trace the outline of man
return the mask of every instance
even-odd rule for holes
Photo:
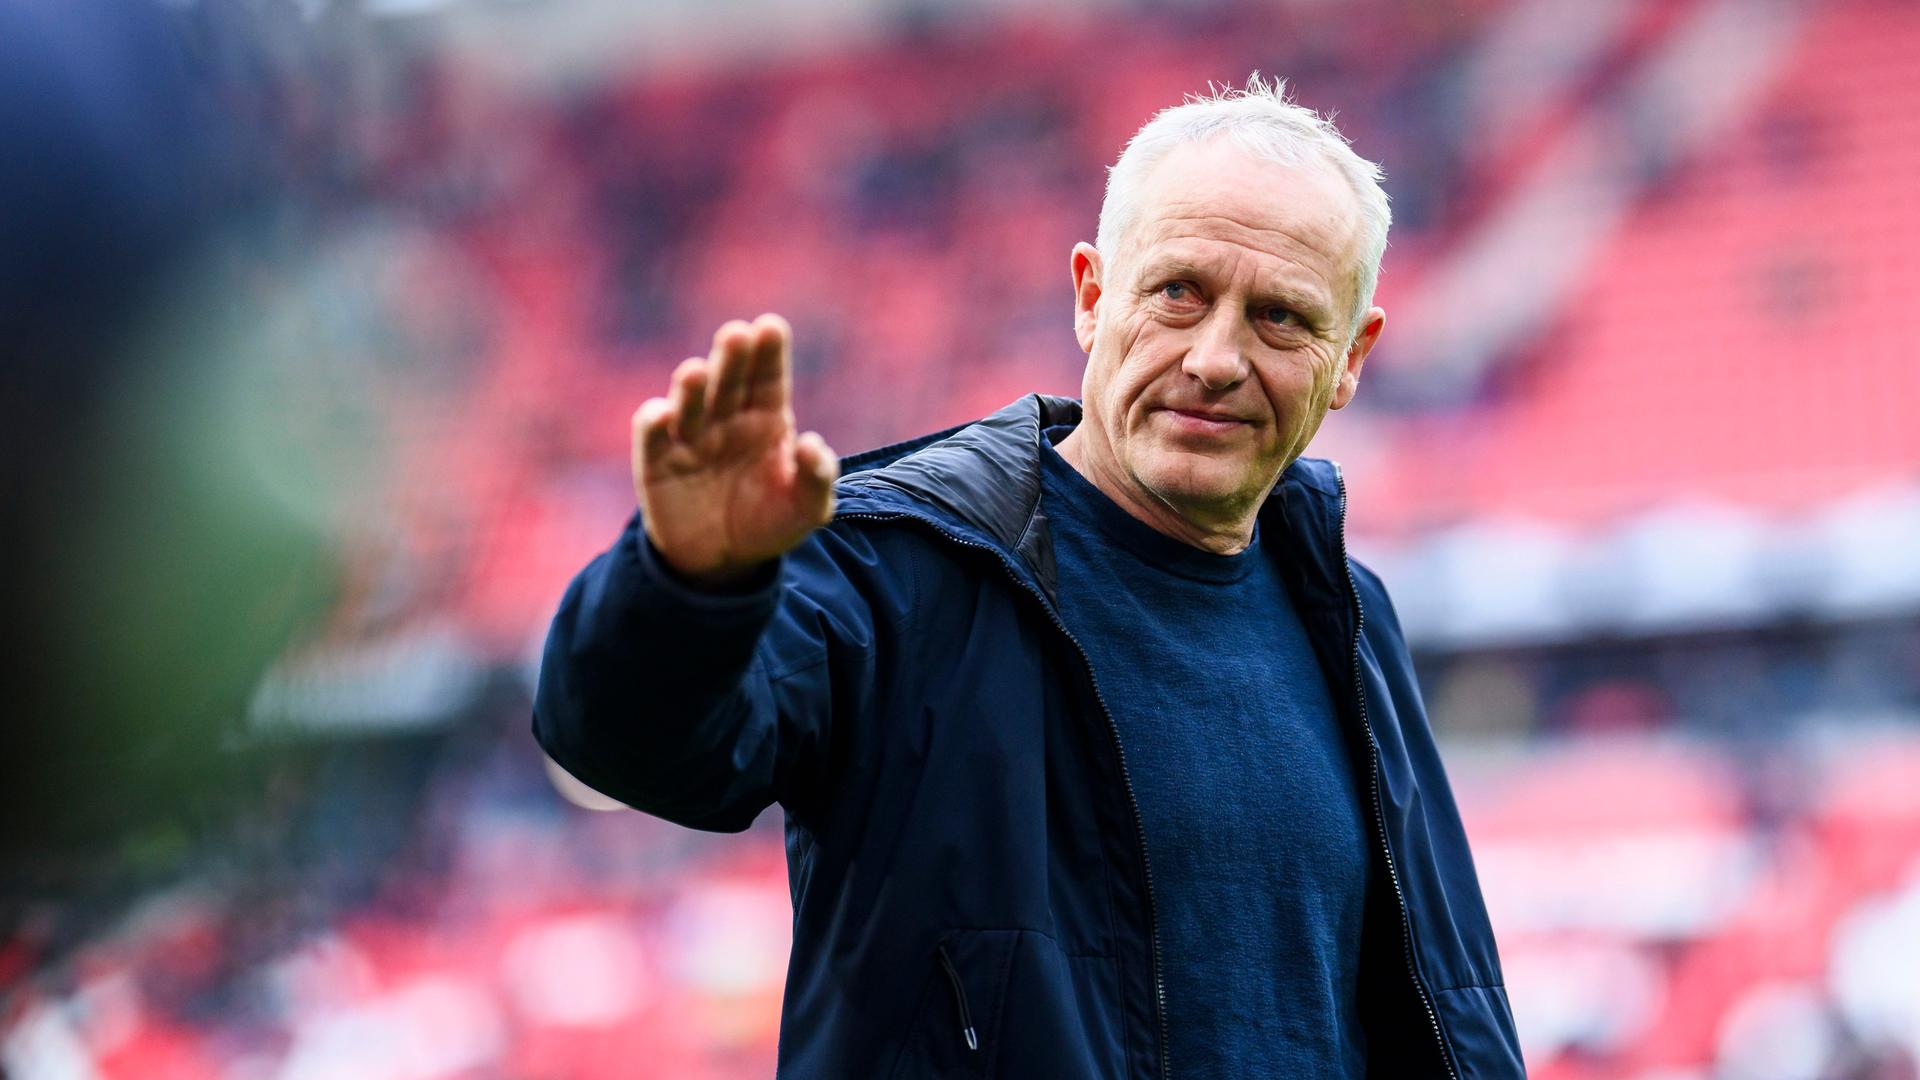
[[[729,324],[633,417],[633,467],[641,514],[568,590],[547,645],[533,726],[553,760],[587,783],[642,810],[700,829],[742,830],[773,801],[785,807],[795,930],[780,1044],[781,1075],[810,1077],[1521,1076],[1523,1068],[1469,854],[1386,593],[1343,549],[1344,484],[1331,464],[1298,458],[1328,410],[1346,406],[1385,317],[1370,301],[1388,221],[1377,173],[1326,122],[1261,82],[1162,111],[1136,135],[1112,170],[1096,243],[1072,250],[1076,336],[1089,357],[1080,405],[1034,395],[979,422],[851,459],[842,471],[817,434],[794,435],[784,321]]]

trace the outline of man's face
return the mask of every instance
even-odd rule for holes
[[[1285,467],[1305,449],[1329,408],[1342,408],[1353,396],[1362,363],[1383,325],[1384,312],[1374,307],[1353,321],[1361,233],[1356,199],[1341,179],[1326,171],[1294,168],[1252,157],[1224,139],[1178,147],[1157,165],[1142,185],[1136,218],[1114,252],[1102,253],[1083,243],[1074,250],[1077,337],[1090,358],[1083,382],[1082,471],[1113,499],[1151,523],[1172,512],[1200,530],[1249,519]]]

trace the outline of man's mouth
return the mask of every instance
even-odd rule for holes
[[[1164,408],[1164,412],[1174,418],[1175,426],[1181,430],[1199,434],[1218,434],[1232,431],[1247,425],[1248,421],[1227,412],[1173,408]]]

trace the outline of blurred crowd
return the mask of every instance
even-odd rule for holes
[[[119,830],[54,874],[45,847],[9,864],[0,909],[0,1074],[38,1078],[769,1076],[789,932],[784,860],[773,814],[740,839],[697,836],[599,802],[546,769],[526,732],[527,665],[566,579],[615,536],[630,507],[626,417],[724,319],[778,310],[794,322],[800,420],[845,453],[977,417],[1022,393],[1078,387],[1065,253],[1092,233],[1105,165],[1147,114],[1206,84],[1277,72],[1387,168],[1396,221],[1380,291],[1390,322],[1355,409],[1332,419],[1314,452],[1343,458],[1354,486],[1355,549],[1379,562],[1402,605],[1473,837],[1532,1074],[1546,1079],[1911,1080],[1920,1066],[1920,562],[1913,516],[1834,516],[1837,506],[1911,506],[1920,477],[1920,372],[1906,296],[1920,279],[1920,210],[1901,178],[1920,149],[1920,8],[1893,0],[1494,0],[1297,3],[1069,6],[1045,17],[926,3],[845,44],[542,67],[516,57],[516,35],[538,38],[541,4],[384,19],[355,4],[170,3],[131,18],[134,55],[189,60],[206,85],[165,89],[222,119],[186,175],[223,177],[213,210],[186,196],[152,210],[171,262],[127,268],[140,320],[63,347],[94,357],[71,415],[116,435],[32,417],[51,385],[18,378],[1,405],[45,446],[140,462],[129,485],[86,485],[103,507],[8,565],[53,566],[10,622],[77,610],[90,630],[46,668],[110,723],[115,749],[238,757],[232,770],[45,772]],[[54,122],[95,176],[153,157],[165,134],[92,139],[115,110],[77,108]],[[124,107],[152,91],[114,53],[82,59],[100,25],[64,37],[75,71],[120,72],[98,99]],[[237,812],[160,813],[139,778],[245,794]],[[1708,527],[1739,518],[1740,561]],[[1558,529],[1550,588],[1536,535]],[[63,818],[44,790],[27,828]]]
[[[0,1055],[12,1077],[189,1078],[724,1076],[770,1076],[790,921],[778,834],[760,829],[738,844],[720,845],[634,813],[589,815],[561,801],[518,732],[520,715],[492,719],[454,740],[332,744],[286,770],[274,811],[191,857],[187,869],[70,944],[55,940],[60,912],[40,911],[0,954],[0,980],[16,984]],[[58,966],[42,965],[48,950],[63,950]]]

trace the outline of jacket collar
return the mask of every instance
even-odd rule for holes
[[[991,546],[1031,576],[1050,598],[1055,595],[1056,577],[1050,533],[1040,499],[1041,454],[1047,427],[1080,422],[1081,403],[1064,397],[1032,393],[978,421],[859,454],[844,460],[838,514],[880,513],[919,516],[967,541]],[[1287,468],[1260,512],[1265,534],[1279,540],[1290,564],[1296,568],[1303,598],[1322,603],[1346,603],[1346,575],[1343,540],[1344,488],[1335,463],[1302,457]]]

